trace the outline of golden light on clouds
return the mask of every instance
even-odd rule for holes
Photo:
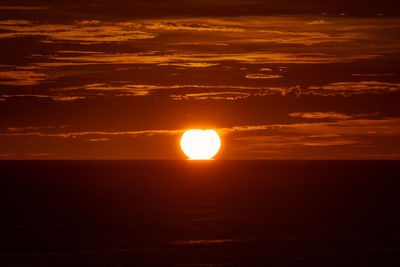
[[[183,152],[187,155],[189,159],[194,160],[206,160],[211,159],[217,154],[219,150],[221,145],[221,141],[218,134],[215,130],[206,130],[192,129],[184,132],[182,136],[180,144]]]
[[[0,155],[5,159],[31,159],[33,154],[49,153],[48,159],[181,159],[184,155],[176,144],[189,125],[214,125],[217,133],[223,132],[224,152],[216,155],[221,159],[329,159],[400,158],[400,116],[400,75],[398,69],[400,54],[400,17],[374,7],[366,13],[355,14],[355,10],[330,10],[326,6],[306,12],[303,4],[300,13],[297,6],[285,5],[284,12],[261,0],[240,1],[240,8],[231,6],[238,1],[207,1],[207,9],[201,10],[199,1],[170,1],[164,6],[163,1],[117,1],[107,9],[104,1],[95,6],[85,4],[52,6],[46,1],[35,2],[36,6],[24,5],[18,6],[11,0],[5,0],[9,5],[2,2],[0,24],[0,115]],[[213,2],[218,6],[210,8]]]

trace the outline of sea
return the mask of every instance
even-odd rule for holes
[[[400,266],[400,161],[330,161],[220,160],[202,161],[174,160],[148,160],[111,161],[0,161],[0,266]]]

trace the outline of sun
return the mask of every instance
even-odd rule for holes
[[[211,159],[217,154],[219,150],[221,145],[221,141],[218,133],[214,130],[208,130],[192,129],[184,132],[182,136],[180,144],[183,152],[187,155],[189,159],[194,160],[204,160]]]

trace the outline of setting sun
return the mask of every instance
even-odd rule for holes
[[[192,129],[185,132],[182,136],[180,144],[183,152],[192,160],[201,160],[212,159],[216,155],[220,148],[221,142],[219,136],[215,130],[206,130]]]

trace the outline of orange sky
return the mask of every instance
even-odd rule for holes
[[[185,159],[179,147],[179,139],[183,130],[190,128],[214,128],[221,134],[222,148],[217,158],[226,159],[400,159],[400,79],[399,74],[400,52],[400,9],[396,1],[380,1],[372,4],[354,0],[327,2],[308,0],[300,6],[293,0],[264,2],[260,0],[249,1],[75,1],[55,5],[50,1],[5,1],[0,7],[0,159]]]

